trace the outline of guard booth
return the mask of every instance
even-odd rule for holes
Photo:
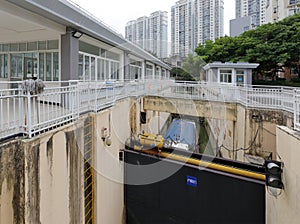
[[[208,64],[204,66],[205,74],[204,80],[202,81],[205,81],[209,83],[228,84],[235,85],[251,85],[252,83],[252,70],[258,67],[260,65],[256,63],[240,62],[235,63],[229,62],[221,63],[223,62],[214,62],[212,63],[208,63]]]
[[[175,155],[174,152],[157,154],[150,150],[148,154],[143,153],[131,150],[125,150],[125,189],[126,223],[204,223],[232,224],[236,223],[240,224],[245,223],[265,223],[265,183],[260,173],[264,172],[262,167],[205,156],[184,153]],[[242,175],[226,172],[219,169],[214,169],[214,166],[237,170],[254,175]],[[183,157],[188,158],[180,161]],[[198,165],[195,161],[200,161]]]

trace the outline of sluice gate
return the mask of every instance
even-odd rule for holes
[[[170,151],[164,149],[160,152],[155,150],[135,151],[126,148],[125,153],[125,197],[126,215],[127,223],[205,223],[265,223],[265,180],[264,167],[253,165],[191,153]]]

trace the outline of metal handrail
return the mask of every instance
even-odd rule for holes
[[[8,88],[0,89],[0,139],[18,135],[24,135],[30,138],[33,136],[69,122],[79,119],[80,115],[89,112],[96,112],[108,106],[114,105],[117,100],[132,96],[141,96],[150,95],[198,100],[205,100],[238,103],[246,107],[273,109],[283,110],[294,114],[294,129],[300,131],[300,89],[289,87],[278,87],[246,85],[241,86],[216,84],[201,82],[176,82],[173,80],[127,80],[119,81],[113,80],[97,82],[71,80],[62,82],[45,82],[46,86],[42,94],[34,95],[26,94],[22,91],[21,82],[0,82],[1,86],[5,86]],[[12,88],[12,84],[17,88]]]

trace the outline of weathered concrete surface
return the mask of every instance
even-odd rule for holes
[[[185,99],[164,98],[151,96],[149,97],[144,97],[144,102],[143,106],[144,110],[162,111],[171,113],[175,113],[200,117],[205,117],[209,123],[212,135],[216,142],[216,150],[221,146],[220,150],[223,156],[226,158],[249,162],[245,157],[245,153],[256,156],[262,156],[270,152],[274,155],[276,155],[276,125],[292,125],[292,114],[285,112],[273,110],[256,109],[246,108],[239,104],[193,100]]]
[[[84,223],[83,176],[83,161],[82,153],[80,149],[80,136],[82,136],[82,119],[75,124],[63,127],[58,130],[47,133],[31,140],[17,140],[0,146],[0,224],[13,223],[19,224],[26,223]]]
[[[236,120],[229,120],[208,118],[207,120],[210,126],[211,132],[217,142],[217,146],[222,146],[220,149],[223,157],[248,162],[250,162],[245,155],[264,157],[271,152],[274,159],[276,156],[276,126],[281,125],[290,126],[293,115],[290,113],[274,110],[254,109],[244,107],[238,104],[237,107]]]
[[[136,121],[137,117],[137,105],[135,101],[136,100],[126,99],[119,102],[117,106],[108,110],[102,111],[97,114],[95,118],[95,160],[96,182],[97,189],[96,192],[96,205],[97,203],[96,211],[97,223],[122,223],[124,207],[124,198],[123,183],[124,177],[123,166],[123,162],[119,160],[119,151],[124,148],[124,145],[128,137],[131,135],[131,131],[137,132],[137,125]],[[101,138],[101,128],[107,128],[107,133],[111,139],[111,145],[106,145],[104,141]]]
[[[8,143],[0,145],[0,224],[12,223],[25,224],[25,188],[24,184],[25,174],[25,155],[21,141],[12,141]]]
[[[66,150],[68,158],[69,174],[69,205],[70,223],[79,223],[84,222],[84,212],[83,208],[84,208],[83,204],[84,198],[84,183],[83,179],[84,169],[84,159],[83,148],[80,148],[80,144],[77,144],[82,140],[83,136],[81,135],[82,131],[77,129],[78,130],[67,132],[65,133],[66,141]],[[88,117],[84,120],[89,119]]]
[[[276,130],[276,139],[277,151],[278,155],[276,159],[280,161],[284,162],[283,175],[284,190],[283,190],[281,195],[276,198],[270,195],[271,194],[266,194],[266,216],[268,224],[282,224],[280,223],[298,224],[300,219],[300,165],[299,161],[300,155],[300,134],[286,127],[282,126],[278,126]]]
[[[199,117],[204,117],[208,118],[229,120],[236,121],[236,109],[236,104],[234,103],[217,102],[198,100],[185,99],[169,98],[165,98],[152,96],[144,97],[144,110],[148,110],[164,112],[178,114],[194,116]]]
[[[119,159],[119,153],[124,147],[126,141],[131,134],[137,134],[146,129],[158,130],[163,126],[166,115],[151,111],[147,111],[147,124],[139,125],[143,101],[139,98],[128,98],[117,102],[115,106],[102,111],[96,114],[90,114],[86,115],[76,122],[48,132],[29,140],[23,140],[13,141],[0,147],[0,223],[50,223],[84,223],[84,158],[83,153],[85,144],[84,139],[85,121],[94,115],[94,136],[90,139],[95,141],[94,159],[95,179],[95,217],[96,223],[125,223],[124,219],[123,164]],[[101,130],[105,126],[108,130],[113,143],[109,146],[105,145],[101,137]]]
[[[40,184],[39,186],[40,180],[40,167],[39,169],[40,163],[40,144],[39,140],[35,140],[37,141],[32,141],[27,143],[24,148],[25,152],[25,198],[26,202],[25,213],[25,223],[35,223],[39,224],[40,223]]]
[[[96,223],[125,223],[124,216],[124,200],[123,183],[124,179],[123,164],[119,159],[119,151],[123,149],[127,138],[142,131],[158,132],[167,117],[168,113],[158,112],[163,110],[163,103],[175,105],[169,107],[175,109],[178,102],[180,109],[176,113],[183,111],[187,113],[192,110],[196,111],[202,106],[190,102],[159,100],[159,104],[155,104],[153,99],[151,109],[146,109],[147,117],[147,124],[140,125],[140,111],[144,111],[146,102],[139,98],[128,98],[117,102],[115,106],[93,115],[86,115],[76,122],[39,136],[30,140],[18,140],[0,145],[0,223],[50,223],[84,223],[84,177],[83,173],[84,125],[85,120],[91,116],[95,117],[94,135],[95,145],[94,166],[96,174],[95,195]],[[281,199],[268,198],[268,223],[297,223],[300,205],[298,189],[300,185],[298,156],[300,138],[282,127],[275,132],[277,125],[292,125],[290,114],[276,111],[268,111],[244,108],[240,105],[233,106],[225,105],[231,117],[235,114],[235,119],[224,119],[227,115],[219,119],[210,118],[212,124],[210,128],[218,141],[218,145],[223,144],[230,149],[246,148],[253,143],[252,149],[246,151],[250,153],[259,154],[261,150],[272,151],[275,156],[277,152],[285,163],[284,178],[286,188]],[[108,128],[112,142],[110,146],[105,145],[101,137],[101,130],[104,127]],[[225,157],[245,161],[244,150],[237,153],[223,151]],[[206,105],[206,112],[213,109]],[[213,114],[220,116],[221,110]],[[259,114],[258,118],[252,117]],[[215,107],[222,106],[216,104]]]

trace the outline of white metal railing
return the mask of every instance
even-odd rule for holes
[[[300,92],[298,89],[297,91],[295,91],[294,100],[295,104],[294,102],[294,129],[300,131]]]
[[[162,93],[161,95],[167,97],[167,96],[180,98],[206,100],[239,103],[247,107],[260,108],[283,110],[294,114],[294,129],[300,132],[300,89],[298,88],[277,86],[261,86],[247,85],[237,86],[225,84],[208,83],[202,82],[197,83],[193,82],[173,82],[170,86],[171,91]]]
[[[29,137],[29,138],[39,133],[74,120],[78,119],[81,114],[91,112],[96,112],[103,108],[113,105],[116,100],[131,96],[154,95],[164,97],[169,97],[239,103],[248,107],[285,110],[294,114],[294,129],[300,131],[300,92],[299,88],[266,86],[244,86],[222,85],[208,83],[188,82],[175,82],[172,80],[154,80],[134,81],[130,81],[83,82],[79,81],[59,82],[46,82],[46,88],[42,94],[34,95],[24,93],[21,88],[21,82],[0,82],[2,89],[0,89],[0,139],[22,134]]]

